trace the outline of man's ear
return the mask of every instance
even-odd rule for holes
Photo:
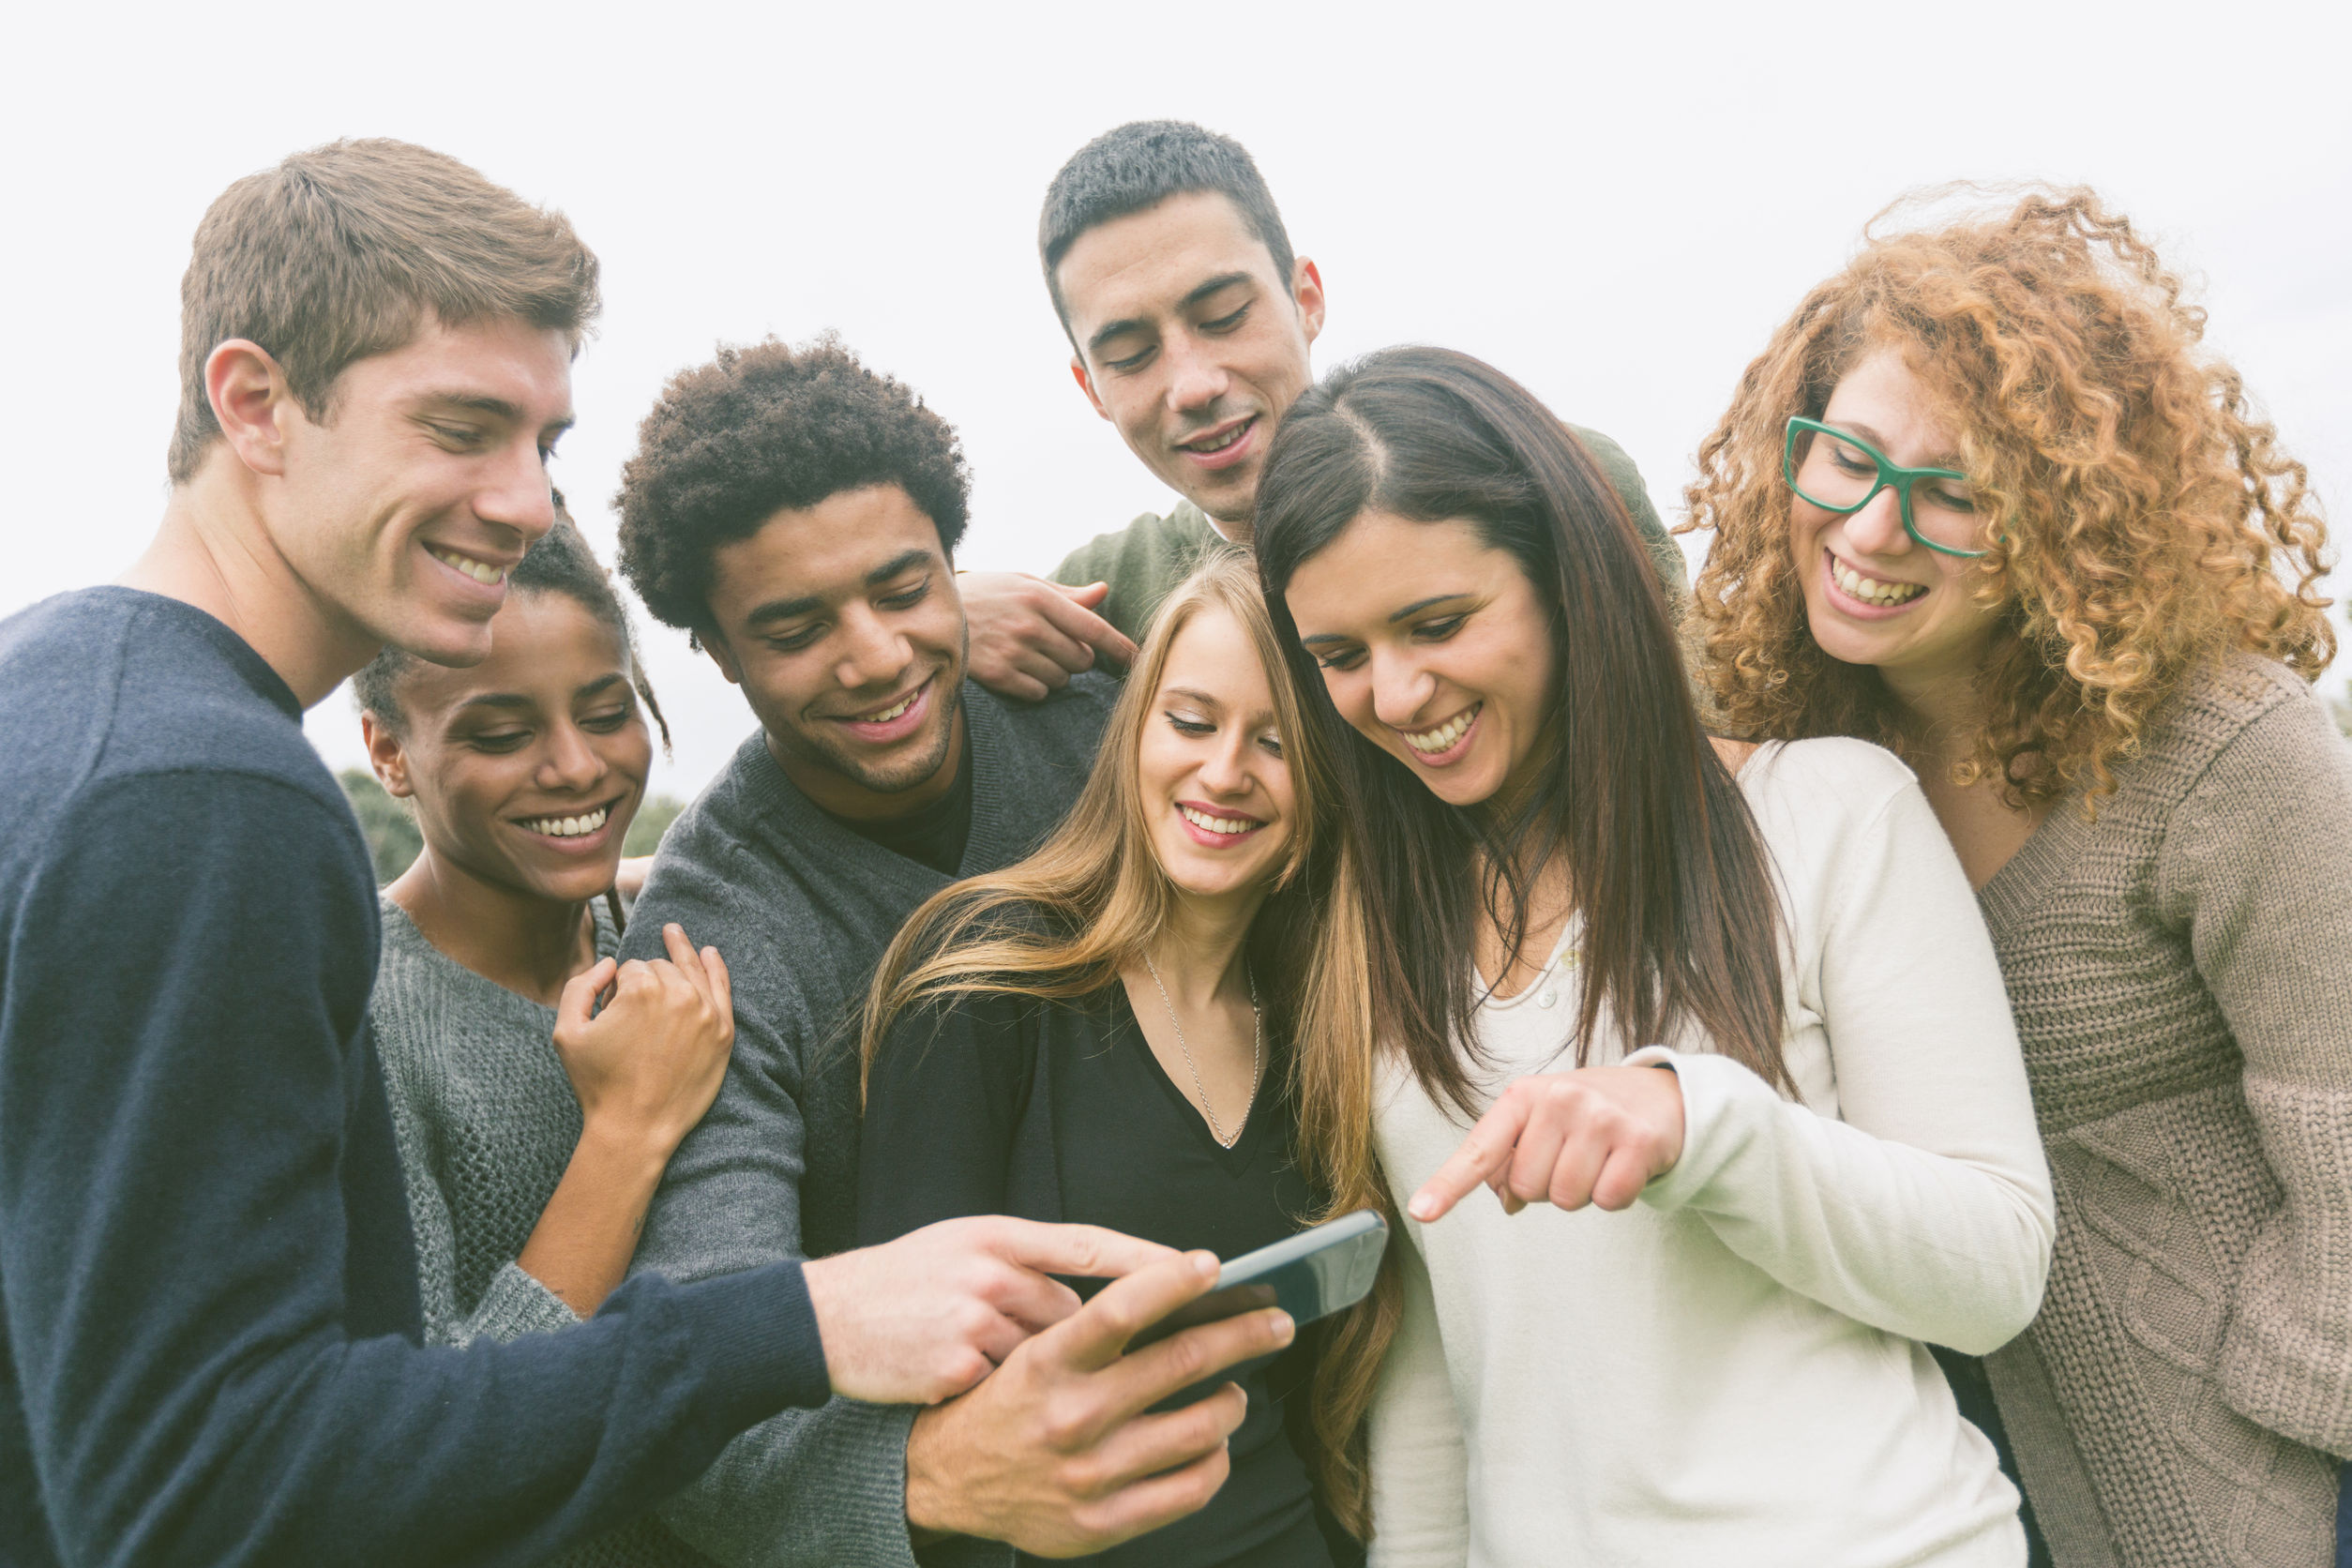
[[[1081,358],[1075,354],[1070,363],[1070,370],[1079,388],[1098,415],[1107,421],[1111,417],[1097,393]]]
[[[414,791],[408,773],[404,749],[397,732],[371,711],[363,711],[360,716],[363,739],[374,776],[387,793],[397,799],[413,796]]]
[[[226,445],[249,471],[275,476],[284,474],[288,420],[303,416],[277,360],[250,339],[234,339],[220,342],[206,358],[204,372],[207,398]]]
[[[741,669],[725,639],[714,630],[699,627],[695,634],[695,640],[701,650],[708,656],[725,679],[731,684],[742,686]]]
[[[1300,314],[1307,340],[1311,343],[1319,336],[1325,318],[1325,299],[1319,269],[1311,259],[1302,256],[1295,259],[1292,280],[1292,294]]]

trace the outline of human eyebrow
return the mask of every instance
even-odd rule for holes
[[[626,675],[617,671],[585,684],[575,691],[575,701],[581,701],[597,697],[615,686],[626,686],[628,683]]]
[[[1395,625],[1420,611],[1450,600],[1470,597],[1469,593],[1455,592],[1429,596],[1410,603],[1391,613],[1387,618],[1388,624]]]
[[[1165,689],[1162,695],[1162,701],[1186,699],[1205,708],[1222,711],[1223,704],[1216,697],[1195,688],[1172,686]]]
[[[1104,346],[1117,338],[1132,333],[1150,330],[1150,323],[1140,316],[1117,320],[1107,324],[1089,337],[1086,347],[1089,357],[1098,357]]]
[[[525,412],[516,403],[488,394],[453,390],[424,393],[416,401],[421,415],[438,410],[460,411],[486,415],[508,423],[520,423]],[[568,413],[542,426],[542,434],[551,439],[559,437],[575,425],[575,416]]]
[[[824,599],[816,596],[802,596],[797,597],[771,601],[753,610],[745,618],[746,626],[756,627],[780,621],[789,620],[814,613],[824,608]]]
[[[1300,640],[1303,646],[1311,647],[1323,644],[1334,644],[1346,642],[1352,640],[1343,634],[1315,634],[1302,636]]]
[[[1179,309],[1190,309],[1220,291],[1237,284],[1254,281],[1252,275],[1245,271],[1233,271],[1215,276],[1200,283],[1186,294],[1179,303]],[[1090,355],[1098,354],[1103,345],[1123,335],[1150,329],[1151,323],[1143,317],[1128,317],[1111,322],[1097,329],[1087,340],[1086,348]]]
[[[864,580],[867,586],[879,586],[918,565],[927,565],[933,559],[929,551],[918,548],[909,550],[867,572]]]
[[[1870,425],[1859,422],[1832,426],[1833,430],[1851,435],[1868,443],[1883,454],[1892,443]],[[1923,463],[1913,465],[1895,465],[1929,469],[1942,469],[1959,473],[1961,466],[1958,455],[1947,452],[1933,457]],[[1825,418],[1823,424],[1832,423]]]
[[[1234,271],[1214,277],[1197,286],[1185,295],[1181,304],[1184,309],[1197,306],[1219,292],[1235,284],[1254,281],[1247,271]]]
[[[460,703],[459,712],[462,713],[480,708],[503,710],[530,710],[535,706],[534,700],[527,695],[517,693],[493,693],[475,694]]]

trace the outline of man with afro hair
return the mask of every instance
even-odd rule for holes
[[[644,422],[619,496],[622,566],[654,615],[688,634],[746,698],[760,726],[665,836],[622,948],[624,957],[657,953],[664,925],[678,923],[729,955],[737,1022],[736,1049],[717,1102],[675,1153],[650,1214],[634,1270],[686,1282],[852,1245],[860,1103],[852,1020],[883,950],[912,910],[951,881],[1001,868],[1035,848],[1078,797],[1112,701],[1112,683],[1084,672],[1041,702],[1004,702],[968,680],[967,630],[951,557],[966,525],[968,477],[954,430],[901,383],[870,370],[831,337],[797,350],[770,339],[678,373]],[[924,1410],[840,1400],[755,1427],[662,1516],[700,1550],[730,1564],[914,1564],[914,1544],[934,1534],[986,1538],[957,1547],[1009,1562],[1003,1542],[1058,1555],[1107,1546],[1199,1507],[1214,1489],[1225,1430],[1169,1415],[1131,1419],[1200,1377],[1277,1347],[1265,1326],[1237,1319],[1194,1330],[1201,1360],[1174,1380],[1155,1381],[1116,1353],[1135,1323],[1111,1319],[1106,1294],[1080,1309],[1061,1285],[1007,1271],[1005,1316],[1027,1329],[1063,1319],[1013,1349],[971,1395]]]

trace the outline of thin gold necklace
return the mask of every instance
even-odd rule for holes
[[[1262,1016],[1254,984],[1254,972],[1245,965],[1244,972],[1253,1014],[1253,1052],[1251,1091],[1243,1109],[1242,1121],[1231,1137],[1227,1136],[1216,1115],[1189,1048],[1178,1014],[1149,954],[1144,955],[1147,970],[1160,994],[1176,1035],[1180,1050],[1193,1080],[1199,1104],[1214,1138],[1222,1148],[1232,1149],[1244,1127],[1255,1098],[1262,1059]]]

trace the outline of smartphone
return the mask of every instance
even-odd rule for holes
[[[1269,1306],[1280,1306],[1300,1327],[1353,1304],[1370,1290],[1389,1236],[1385,1219],[1374,1209],[1356,1211],[1224,1263],[1215,1287],[1139,1332],[1128,1344],[1131,1350],[1191,1326]]]

